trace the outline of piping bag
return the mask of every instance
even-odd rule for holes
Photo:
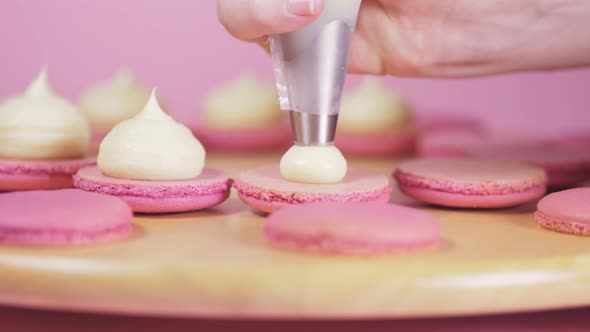
[[[334,141],[346,73],[351,38],[356,26],[361,0],[326,0],[322,14],[311,24],[300,30],[288,33],[270,36],[271,52],[281,110],[288,111],[296,145],[331,145]]]

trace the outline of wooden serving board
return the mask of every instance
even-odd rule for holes
[[[438,247],[410,254],[370,258],[331,257],[282,251],[267,246],[261,231],[265,217],[251,211],[234,196],[221,206],[202,212],[158,216],[142,215],[135,218],[135,230],[131,240],[105,245],[66,249],[33,249],[10,247],[0,247],[0,304],[64,310],[196,317],[353,319],[439,316],[524,311],[590,305],[590,238],[565,235],[544,230],[537,226],[533,218],[534,204],[509,210],[453,210],[421,206],[395,192],[391,201],[419,206],[438,217],[442,225],[443,243]],[[278,160],[279,156],[233,156],[211,155],[208,166],[222,168],[234,175],[240,170]],[[352,160],[351,165],[390,172],[396,164],[392,161]]]

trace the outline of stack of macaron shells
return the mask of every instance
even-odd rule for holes
[[[440,239],[440,227],[436,219],[425,212],[413,208],[384,203],[332,202],[303,205],[294,205],[283,208],[271,214],[264,228],[264,233],[269,242],[274,246],[291,250],[336,255],[375,255],[407,252],[436,245]]]
[[[90,137],[88,122],[80,112],[77,107],[65,99],[56,95],[50,87],[47,73],[44,68],[23,94],[14,97],[8,98],[0,103],[0,191],[35,190],[69,188],[73,187],[72,175],[79,169],[96,163],[96,158],[87,156]]]
[[[440,206],[464,208],[504,208],[518,205],[533,201],[543,196],[547,188],[547,178],[543,169],[525,163],[484,159],[456,157],[449,157],[445,158],[425,158],[402,163],[394,172],[394,176],[400,190],[407,195],[420,201]]]
[[[201,144],[193,135],[190,130],[164,113],[159,104],[154,90],[144,109],[134,117],[117,124],[101,143],[98,158],[98,166],[84,168],[78,171],[74,178],[76,188],[87,191],[116,196],[127,202],[135,212],[148,213],[167,213],[193,211],[211,207],[220,204],[229,197],[232,180],[223,172],[204,167],[205,159],[205,151]]]
[[[283,179],[278,165],[267,165],[243,172],[238,176],[234,184],[240,198],[243,202],[257,210],[265,212],[272,212],[289,205],[304,204],[322,202],[388,202],[392,187],[387,176],[373,171],[358,169],[349,169],[345,178],[338,183],[330,184],[312,184],[292,182]]]
[[[537,222],[543,227],[554,231],[571,234],[590,236],[590,203],[590,188],[575,188],[559,192],[553,193],[540,200],[535,215]]]
[[[101,243],[124,239],[130,235],[132,230],[131,222],[133,215],[131,210],[127,204],[118,198],[72,189],[46,190],[6,193],[0,194],[0,210],[2,214],[0,221],[0,243],[12,245],[45,246],[64,246],[85,245]]]

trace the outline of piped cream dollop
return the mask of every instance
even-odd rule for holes
[[[177,122],[163,111],[158,102],[154,90],[144,108],[134,117],[118,124],[109,132],[100,145],[98,157],[98,166],[102,173],[112,177],[136,180],[184,180],[196,178],[200,175],[204,167],[205,159],[205,150],[201,144],[187,127]]]
[[[225,85],[219,87],[210,92],[205,104],[205,109],[204,120],[208,127],[228,129],[269,127],[267,126],[280,122],[283,118],[283,113],[279,110],[278,98],[275,87],[270,84],[258,79],[253,75],[249,74],[242,74],[241,76]]]
[[[46,70],[44,68],[22,95],[9,98],[0,104],[0,158],[13,159],[33,160],[66,159],[82,157],[87,153],[89,147],[90,131],[88,122],[76,106],[64,98],[55,95],[49,84]]]
[[[387,131],[403,129],[407,127],[411,121],[410,111],[405,99],[390,89],[384,86],[380,80],[376,78],[366,78],[360,86],[343,97],[341,108],[338,121],[338,127],[339,131],[344,132],[362,134],[387,132]]]
[[[345,178],[347,171],[347,161],[337,147],[333,146],[304,146],[294,145],[283,156],[280,163],[280,171],[283,178],[289,181],[294,182],[316,184],[322,184],[337,183]]]
[[[146,103],[150,95],[150,91],[136,81],[132,74],[129,70],[123,69],[113,79],[108,81],[99,83],[89,88],[80,98],[80,106],[81,110],[88,118],[93,129],[99,131],[108,131],[115,125],[136,115]]]

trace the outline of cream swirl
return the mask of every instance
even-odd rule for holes
[[[344,96],[338,121],[338,127],[341,132],[356,133],[362,134],[379,133],[395,130],[403,129],[411,122],[409,108],[405,100],[400,96],[390,89],[385,87],[377,78],[367,78],[362,84],[353,91]]]
[[[64,98],[55,95],[49,84],[46,71],[44,68],[38,76],[30,85],[24,94],[7,99],[0,104],[0,158],[29,160],[52,159],[65,159],[82,157],[88,152],[90,133],[89,125],[86,119],[76,106]]]
[[[283,178],[289,181],[303,183],[315,183],[320,184],[340,182],[346,176],[347,170],[347,161],[336,146],[301,146],[295,145],[288,150],[281,159],[280,166],[280,171]]]
[[[129,119],[138,113],[146,103],[149,97],[149,90],[137,83],[132,74],[129,70],[124,69],[117,74],[112,80],[99,83],[89,88],[80,98],[80,106],[81,110],[88,118],[93,129],[99,131],[108,131],[115,125],[120,122]]]
[[[138,180],[185,180],[194,178],[199,176],[204,168],[205,158],[205,150],[201,144],[187,127],[177,122],[163,111],[158,102],[154,90],[145,107],[134,117],[118,124],[109,132],[100,145],[98,157],[98,167],[106,175],[119,178]]]
[[[283,114],[279,109],[278,98],[275,88],[271,85],[259,80],[255,76],[248,74],[244,74],[235,80],[223,86],[214,89],[209,95],[206,101],[205,108],[205,121],[207,126],[215,128],[235,129],[236,128],[253,128],[266,127],[281,121]]]

